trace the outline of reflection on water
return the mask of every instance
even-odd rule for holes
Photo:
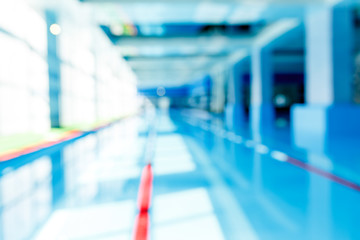
[[[36,239],[71,239],[104,234],[123,236],[128,239],[132,231],[132,227],[129,221],[133,219],[136,213],[134,201],[137,189],[137,179],[140,173],[138,162],[141,156],[144,140],[138,136],[137,127],[141,123],[139,119],[127,120],[80,139],[59,150],[50,150],[41,157],[36,159],[28,159],[25,164],[17,168],[2,168],[1,187],[1,219],[0,238],[5,240],[28,239],[32,236]]]
[[[346,160],[342,163],[338,154],[331,155],[325,151],[321,153],[294,148],[291,143],[285,144],[283,134],[268,136],[262,134],[260,143],[244,132],[242,136],[225,128],[221,119],[194,115],[170,112],[170,117],[164,112],[160,112],[156,126],[157,136],[150,146],[154,146],[153,166],[154,172],[153,203],[149,216],[152,239],[273,239],[360,239],[358,224],[360,193],[331,179],[292,164],[288,160],[288,155],[297,157],[302,161],[356,182],[356,167],[350,169]],[[141,170],[144,165],[145,146],[149,144],[147,136],[148,122],[139,118],[131,118],[72,142],[60,148],[51,148],[33,159],[25,158],[17,164],[2,164],[0,181],[1,203],[0,239],[8,240],[27,239],[130,239],[137,214],[136,200]],[[354,152],[347,151],[346,156],[355,158]],[[331,151],[340,153],[343,145],[339,144],[339,148]]]
[[[15,170],[11,170],[7,169],[7,173],[2,176],[1,181],[1,201],[2,211],[1,215],[2,221],[2,235],[3,239],[26,239],[34,230],[37,226],[45,221],[51,211],[52,201],[51,175],[52,167],[50,158],[46,156],[38,159],[29,164],[23,166]]]
[[[243,207],[247,219],[256,233],[258,239],[356,239],[360,238],[356,225],[360,211],[357,202],[360,198],[359,192],[333,181],[333,180],[307,171],[287,163],[287,154],[333,174],[359,184],[358,166],[354,161],[359,156],[358,139],[354,141],[347,139],[332,139],[324,144],[321,151],[312,149],[302,149],[292,145],[290,133],[285,131],[272,132],[272,135],[262,134],[259,142],[245,139],[252,139],[250,129],[241,129],[242,141],[235,141],[239,136],[226,129],[220,118],[208,119],[204,120],[187,114],[183,114],[185,121],[178,121],[189,136],[192,141],[187,141],[190,151],[203,151],[204,159],[213,164],[221,178],[226,180],[226,185],[231,188],[233,195],[237,200],[237,204]],[[218,217],[221,223],[227,221],[222,212]],[[179,118],[179,112],[173,113],[174,120]],[[229,226],[221,226],[225,229]],[[224,129],[227,133],[223,134]]]

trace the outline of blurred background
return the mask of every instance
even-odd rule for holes
[[[38,239],[71,240],[149,239],[162,240],[206,239],[210,240],[239,239],[360,239],[359,225],[360,219],[360,62],[360,2],[352,0],[55,0],[14,0],[0,2],[0,240]],[[153,176],[151,206],[144,216],[137,203],[143,168],[150,163]]]

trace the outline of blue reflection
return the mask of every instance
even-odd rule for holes
[[[7,168],[2,170],[1,185],[1,212],[2,224],[1,239],[25,239],[29,237],[36,227],[44,222],[51,212],[52,201],[51,176],[51,160],[47,155],[18,168],[14,169]],[[23,230],[19,232],[19,226]]]
[[[137,134],[139,121],[135,119],[115,124],[108,128],[72,141],[52,147],[38,153],[23,157],[0,164],[2,175],[0,180],[1,186],[1,216],[0,239],[57,239],[61,237],[65,239],[103,237],[118,237],[127,239],[131,236],[132,224],[136,213],[135,208],[135,202],[140,171],[139,162],[142,157],[141,150],[145,142]]]
[[[226,130],[225,123],[220,123],[215,115],[211,121],[206,122],[183,113],[186,121],[182,123],[182,129],[194,142],[188,142],[190,150],[197,151],[195,145],[199,145],[199,149],[204,152],[204,158],[213,165],[225,181],[225,186],[229,187],[238,205],[244,207],[246,219],[257,234],[258,239],[358,239],[359,235],[353,222],[359,214],[360,209],[356,204],[360,196],[358,192],[332,180],[287,163],[288,154],[312,165],[346,179],[358,183],[356,171],[357,167],[347,161],[344,156],[354,159],[358,156],[357,141],[350,141],[344,138],[342,143],[328,145],[324,143],[325,149],[321,150],[306,151],[292,145],[290,131],[276,130],[271,134],[263,134],[255,141],[245,140],[253,138],[247,129],[242,130],[243,135],[242,141],[235,141],[237,136],[235,133],[219,134],[222,125]],[[178,118],[182,114],[176,113],[174,117]],[[331,145],[331,154],[326,151]],[[226,222],[225,216],[220,222]],[[230,226],[223,226],[224,230]]]
[[[360,210],[356,203],[360,200],[359,192],[333,179],[302,168],[288,161],[288,156],[296,157],[300,161],[340,177],[356,182],[355,174],[356,168],[350,169],[347,161],[341,162],[338,154],[346,147],[339,143],[337,149],[332,149],[332,154],[306,151],[292,146],[290,133],[285,134],[284,129],[271,135],[263,135],[257,140],[251,138],[252,132],[243,130],[243,135],[227,130],[225,121],[218,116],[198,113],[171,111],[169,116],[164,111],[158,113],[159,133],[155,139],[153,165],[154,174],[153,203],[150,213],[152,239],[173,239],[173,235],[180,239],[229,239],[241,237],[248,239],[358,239],[357,222]],[[1,164],[1,218],[0,239],[56,239],[60,237],[67,239],[130,239],[133,229],[133,224],[137,214],[136,200],[141,170],[144,163],[144,153],[148,135],[143,133],[146,119],[132,118],[46,151],[40,155],[31,155],[13,164],[5,163]],[[345,156],[354,157],[349,145]]]

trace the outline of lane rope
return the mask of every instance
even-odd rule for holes
[[[133,234],[133,240],[150,240],[150,216],[149,211],[151,206],[151,202],[153,185],[153,172],[151,163],[154,156],[156,133],[154,125],[149,131],[148,139],[145,150],[145,155],[144,157],[145,161],[145,165],[142,171],[141,175],[140,182],[137,199],[138,214],[136,218],[135,223]]]
[[[284,153],[274,150],[270,151],[270,148],[260,143],[256,143],[256,142],[250,139],[246,140],[242,137],[232,132],[228,132],[227,137],[228,140],[237,144],[245,144],[244,146],[248,148],[255,148],[255,150],[261,154],[266,154],[270,153],[271,157],[279,161],[285,162],[309,172],[313,173],[328,179],[344,186],[360,192],[360,185],[354,182],[348,180],[342,177],[336,175],[332,173],[321,169],[317,167],[300,160],[294,158],[289,156]],[[215,134],[220,131],[218,127],[207,123],[200,120],[200,128],[206,131],[209,131],[216,135],[220,137],[225,138],[222,134]],[[187,123],[194,127],[198,127],[197,124],[192,124],[192,121],[188,120]],[[208,127],[204,127],[205,124],[208,124]]]

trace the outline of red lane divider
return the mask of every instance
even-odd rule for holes
[[[136,219],[133,236],[133,240],[146,240],[150,239],[150,234],[149,227],[150,223],[148,210],[149,210],[151,203],[152,188],[153,176],[151,164],[147,164],[142,171],[140,183],[138,194],[137,202],[139,213]]]
[[[148,211],[150,207],[151,202],[152,186],[153,175],[152,172],[151,164],[147,164],[144,168],[142,172],[137,202],[139,211],[141,212]]]
[[[313,166],[299,160],[295,159],[291,157],[288,157],[287,162],[298,167],[303,169],[309,172],[311,172],[326,178],[340,184],[350,188],[357,191],[360,191],[360,186],[355,183],[352,182],[335,175],[329,172],[325,171]]]
[[[133,240],[149,240],[150,238],[150,230],[149,232],[150,224],[149,213],[147,212],[140,212],[137,217],[135,221],[135,226],[133,236]]]
[[[360,192],[360,185],[354,182],[345,179],[332,173],[318,168],[307,163],[294,158],[288,156],[285,162],[287,162],[293,165],[309,172],[311,172],[318,175],[328,179],[332,181],[352,189]],[[191,125],[192,125],[189,121],[187,122]],[[240,141],[243,142],[245,141]]]

